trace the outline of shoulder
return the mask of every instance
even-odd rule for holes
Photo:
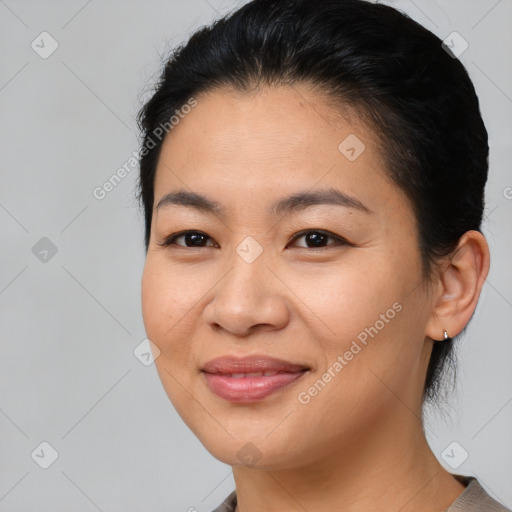
[[[233,491],[219,506],[212,511],[213,512],[235,512],[236,506],[237,506],[237,502],[236,491]]]
[[[467,487],[445,512],[512,512],[490,496],[481,485],[475,477],[459,477],[468,483]]]
[[[512,511],[501,504],[490,496],[481,485],[475,477],[458,477],[467,484],[467,487],[445,512],[512,512]],[[235,512],[237,502],[236,491],[233,491],[213,512]]]

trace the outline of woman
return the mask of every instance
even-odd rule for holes
[[[507,510],[485,492],[477,480],[447,472],[435,457],[426,440],[422,423],[422,403],[436,399],[454,339],[465,329],[473,313],[489,268],[489,248],[480,230],[488,165],[488,142],[475,91],[463,66],[435,35],[392,8],[359,0],[255,0],[196,34],[169,58],[156,91],[138,117],[144,137],[141,153],[140,194],[145,214],[147,256],[142,282],[143,317],[147,334],[159,355],[155,362],[164,388],[183,420],[215,458],[232,465],[236,488],[216,512],[397,510],[408,512]]]

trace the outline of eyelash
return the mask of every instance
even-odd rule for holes
[[[312,233],[317,233],[328,237],[336,241],[336,243],[321,247],[300,247],[300,249],[319,251],[328,249],[333,246],[349,246],[353,245],[345,239],[328,231],[317,229],[309,229],[297,233],[292,239],[292,241]],[[211,238],[204,232],[192,230],[188,230],[173,234],[167,237],[162,241],[156,243],[159,245],[167,248],[173,245],[186,249],[201,249],[204,248],[200,246],[194,247],[190,247],[176,244],[177,239],[190,234],[203,235],[211,240]],[[209,248],[213,246],[205,246]]]

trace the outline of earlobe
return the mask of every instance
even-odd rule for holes
[[[486,239],[480,232],[472,230],[465,233],[461,238],[457,247],[453,253],[439,277],[439,286],[431,316],[427,324],[426,335],[434,340],[442,340],[444,336],[444,330],[448,332],[451,339],[461,332],[469,321],[475,309],[484,283],[489,271],[490,261],[489,249]]]

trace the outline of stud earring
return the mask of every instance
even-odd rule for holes
[[[443,331],[444,341],[445,341],[449,339],[449,336],[446,330]]]

